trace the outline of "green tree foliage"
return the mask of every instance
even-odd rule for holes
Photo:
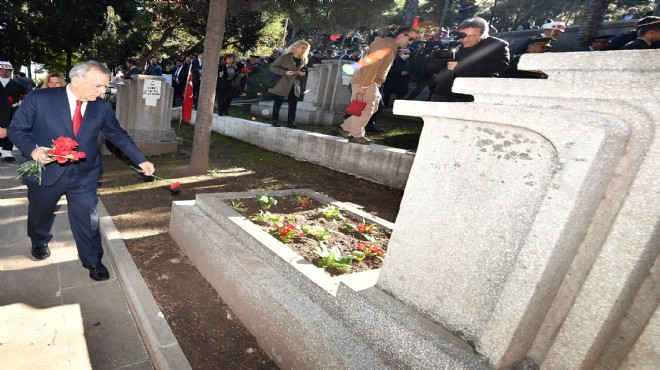
[[[107,7],[111,1],[60,0],[56,2],[34,0],[28,2],[28,10],[32,17],[32,21],[38,26],[33,28],[33,32],[45,45],[48,50],[55,52],[63,52],[66,56],[66,70],[70,69],[73,63],[74,52],[87,43],[91,41],[95,34],[99,33],[104,29],[106,21],[105,16]]]
[[[42,55],[45,46],[37,37],[35,33],[35,25],[33,17],[29,10],[28,1],[0,1],[0,59],[12,62],[17,70],[22,65],[27,65],[32,61],[39,58],[34,55]]]

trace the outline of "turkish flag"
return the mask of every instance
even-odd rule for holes
[[[193,99],[192,73],[188,73],[188,81],[183,94],[184,100],[182,110],[182,120],[189,123],[192,117]]]

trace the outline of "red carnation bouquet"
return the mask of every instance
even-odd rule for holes
[[[71,162],[76,162],[86,157],[85,152],[81,152],[74,150],[78,147],[78,143],[73,139],[65,137],[60,137],[53,141],[53,145],[46,151],[47,156],[51,158],[59,164],[65,164]],[[45,166],[42,162],[35,160],[31,160],[22,164],[18,169],[19,176],[18,177],[35,175],[39,180],[39,185],[41,185],[42,173]]]

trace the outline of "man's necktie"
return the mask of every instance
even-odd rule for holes
[[[77,135],[79,130],[82,123],[83,117],[82,118],[81,107],[83,102],[79,100],[76,100],[76,106],[73,117],[72,123],[74,135],[75,136]]]

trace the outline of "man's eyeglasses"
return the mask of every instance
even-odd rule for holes
[[[482,35],[469,35],[465,33],[461,32],[458,32],[456,36],[458,40],[459,39],[466,38],[476,37],[480,37]]]

